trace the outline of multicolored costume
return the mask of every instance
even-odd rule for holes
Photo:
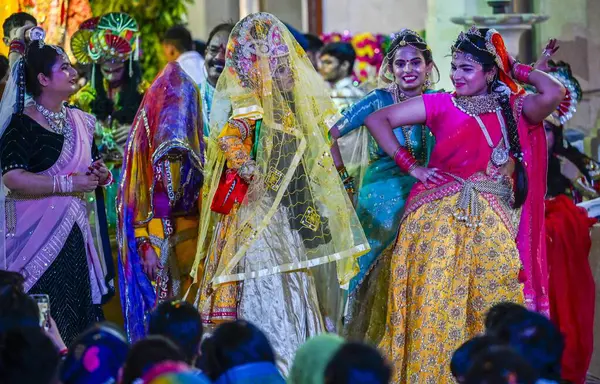
[[[129,127],[133,122],[133,116],[139,105],[147,85],[140,80],[138,71],[134,71],[134,61],[138,61],[139,37],[139,28],[137,22],[129,15],[122,13],[110,13],[100,17],[87,20],[81,24],[78,31],[71,38],[71,50],[78,63],[82,65],[92,65],[91,80],[73,96],[71,102],[81,109],[89,113],[94,113],[94,106],[96,102],[100,102],[98,92],[102,92],[107,104],[104,108],[108,108],[107,117],[97,119],[95,136],[97,145],[107,166],[112,173],[116,183],[106,190],[106,210],[111,234],[116,224],[116,212],[115,201],[121,170],[124,149],[123,144],[115,142],[114,134],[116,129],[124,125]],[[109,94],[109,83],[100,73],[99,65],[106,61],[128,62],[125,84],[120,87],[125,88],[130,81],[138,83],[137,95],[131,100],[120,100],[121,92],[116,92],[112,98]],[[127,114],[121,113],[124,108],[132,112]]]
[[[305,53],[282,23],[269,13],[257,13],[246,17],[236,25],[231,34],[226,53],[226,65],[217,85],[211,115],[212,128],[208,144],[206,175],[197,259],[194,270],[200,285],[198,304],[207,325],[238,318],[259,324],[274,346],[279,369],[286,375],[297,349],[306,339],[327,329],[334,330],[342,310],[341,285],[346,285],[356,273],[355,258],[368,251],[368,244],[333,163],[327,132],[338,114],[319,75],[315,71]],[[223,103],[230,107],[214,109]]]
[[[127,143],[123,165],[123,175],[117,199],[118,216],[117,237],[119,248],[119,283],[126,328],[130,340],[136,340],[143,336],[145,331],[144,319],[147,313],[160,301],[174,297],[183,297],[191,283],[190,273],[194,260],[198,231],[199,197],[203,179],[204,149],[200,98],[197,86],[177,63],[169,63],[148,90],[137,114]],[[142,270],[143,249],[151,246],[157,254],[162,266],[155,281],[151,281]]]
[[[364,126],[364,121],[371,113],[391,105],[402,102],[407,99],[395,81],[395,77],[391,70],[395,51],[386,55],[378,77],[379,88],[374,90],[361,100],[344,111],[343,116],[336,124],[341,139],[345,139],[350,133],[359,132],[358,138],[364,142],[355,142],[350,146],[351,160],[349,167],[358,171],[360,176],[356,210],[372,250],[358,259],[360,271],[350,282],[348,309],[344,331],[345,335],[350,338],[377,344],[383,335],[385,320],[389,279],[388,271],[393,242],[397,235],[406,201],[416,179],[401,170],[395,163],[378,145]],[[427,127],[420,125],[409,127],[398,127],[393,130],[399,143],[406,148],[419,160],[419,164],[427,166],[435,140]],[[414,31],[405,29],[394,37],[398,46],[410,46],[414,49],[422,49],[406,42],[407,37],[419,36]],[[435,91],[425,90],[426,95]]]
[[[347,336],[356,339],[364,339],[376,343],[381,336],[384,324],[388,277],[386,273],[390,258],[383,254],[396,238],[407,198],[416,180],[411,176],[403,172],[387,154],[370,137],[368,165],[361,181],[357,199],[356,210],[372,250],[358,259],[360,270],[359,274],[351,280],[349,292],[349,312],[345,329]],[[362,126],[367,116],[378,110],[402,101],[397,98],[397,85],[394,84],[385,88],[376,89],[344,112],[344,117],[335,124],[342,137],[356,130],[366,129]],[[427,127],[420,125],[409,127],[397,127],[394,131],[399,143],[410,150],[423,166],[427,166],[435,140]]]
[[[449,368],[450,356],[462,342],[483,331],[485,313],[496,303],[506,301],[524,303],[524,296],[520,279],[521,275],[531,275],[530,264],[525,264],[539,251],[532,246],[535,240],[517,247],[517,236],[543,232],[543,227],[536,227],[544,218],[533,216],[540,204],[543,212],[543,194],[540,198],[536,192],[545,190],[539,179],[538,166],[545,166],[545,141],[534,141],[542,133],[541,124],[531,125],[521,112],[525,94],[503,71],[499,78],[507,84],[504,90],[512,93],[501,102],[494,94],[479,96],[461,97],[446,93],[422,95],[426,112],[426,123],[437,140],[428,165],[443,172],[445,182],[428,189],[420,182],[416,183],[407,203],[390,264],[390,284],[385,334],[379,345],[380,349],[396,366],[393,382],[399,383],[453,383]],[[520,211],[513,208],[513,189],[509,169],[512,160],[508,157],[509,146],[501,103],[509,103],[516,124],[529,179],[530,193],[522,210],[529,212],[521,221]],[[486,39],[496,49],[492,53],[503,69],[509,66],[504,60],[507,56],[501,36],[491,29]],[[457,45],[466,44],[470,33],[484,39],[478,30],[460,35]],[[400,148],[404,155],[408,155],[408,150]]]

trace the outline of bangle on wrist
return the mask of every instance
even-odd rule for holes
[[[513,76],[517,81],[522,83],[529,84],[529,78],[530,74],[533,70],[533,67],[523,64],[519,63],[515,63],[512,68]]]
[[[343,181],[344,187],[347,192],[350,193],[354,194],[355,192],[354,180],[351,176]]]
[[[418,163],[416,162],[415,162],[407,169],[407,173],[410,174],[418,167]]]
[[[73,183],[72,174],[68,174],[70,175],[61,175],[53,176],[58,179],[56,183],[58,188],[56,192],[61,193],[72,193],[73,191]]]
[[[401,146],[394,152],[394,161],[398,167],[406,173],[408,173],[418,166],[418,163],[410,153],[410,152]]]
[[[16,39],[15,39],[10,42],[9,49],[9,53],[17,53],[21,55],[22,56],[25,54],[26,46],[24,42],[20,40]]]
[[[112,174],[113,173],[109,171],[108,176],[105,181],[104,183],[99,185],[101,187],[107,187],[113,184],[114,180]]]
[[[147,237],[139,237],[137,238],[136,239],[136,245],[139,253],[140,252],[145,253],[151,246],[150,239]]]

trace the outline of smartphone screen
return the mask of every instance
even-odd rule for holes
[[[50,327],[50,300],[48,295],[42,294],[35,294],[30,296],[36,301],[38,306],[40,318],[40,327],[42,327],[47,331]]]

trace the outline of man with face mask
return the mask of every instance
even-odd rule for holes
[[[331,86],[331,97],[340,110],[344,109],[364,96],[364,92],[354,84],[352,77],[353,69],[356,58],[356,54],[353,47],[350,43],[337,42],[328,44],[320,51],[319,62],[319,71],[324,79]]]
[[[130,16],[124,13],[109,13],[101,17],[85,21],[71,39],[71,49],[79,64],[92,66],[90,81],[74,95],[71,102],[84,111],[95,115],[96,119],[95,141],[107,166],[111,171],[116,182],[104,189],[109,230],[109,236],[113,242],[112,249],[116,250],[114,231],[116,227],[117,213],[115,201],[120,178],[123,159],[124,146],[147,85],[141,78],[141,71],[138,61],[139,28],[137,22]]]
[[[223,23],[218,25],[210,32],[209,37],[206,43],[205,60],[204,68],[206,80],[200,84],[201,90],[204,138],[207,139],[210,133],[210,126],[209,122],[213,96],[217,82],[225,66],[225,53],[229,36],[234,26],[230,23]]]

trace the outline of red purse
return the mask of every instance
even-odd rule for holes
[[[219,184],[211,204],[211,210],[218,213],[226,215],[230,213],[235,203],[242,203],[248,188],[248,183],[238,175],[237,170],[233,169],[228,169],[222,173]]]

